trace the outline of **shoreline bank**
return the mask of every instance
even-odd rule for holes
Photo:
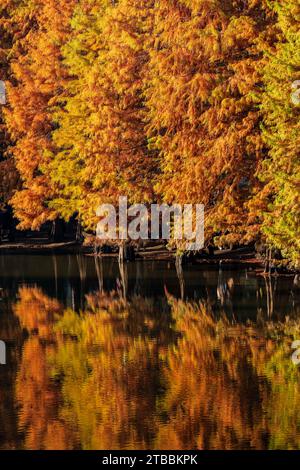
[[[264,273],[265,262],[263,258],[259,259],[254,250],[247,247],[242,247],[230,250],[217,250],[212,254],[201,254],[192,256],[184,260],[183,265],[209,265],[213,266],[220,265],[224,266],[229,265],[238,267],[242,266],[250,268],[259,275],[293,276],[300,272],[295,270],[291,271],[279,269],[275,269],[273,273]],[[92,246],[86,246],[77,242],[73,241],[57,243],[35,241],[31,241],[8,242],[0,245],[0,255],[73,255],[98,256],[104,259],[111,258],[118,258],[118,252],[103,253],[96,255]],[[140,250],[135,254],[135,261],[167,261],[171,262],[176,260],[176,255],[174,251],[170,251],[161,246],[154,246],[146,249]]]

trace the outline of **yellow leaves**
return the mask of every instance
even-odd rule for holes
[[[207,232],[209,239],[217,232],[231,240],[249,241],[254,233],[251,223],[259,217],[249,203],[259,184],[257,173],[263,174],[264,184],[271,179],[271,168],[279,174],[272,187],[281,187],[285,172],[293,170],[297,143],[297,120],[290,98],[288,81],[299,78],[296,72],[299,46],[291,50],[283,41],[299,44],[296,28],[298,8],[294,0],[284,0],[282,5],[275,5],[279,20],[265,0],[234,1],[227,4],[218,0],[167,0],[155,1],[122,0],[115,2],[107,0],[66,1],[26,1],[14,8],[11,20],[14,40],[11,53],[13,84],[8,86],[9,106],[6,112],[6,126],[15,142],[11,149],[23,181],[23,190],[16,193],[12,201],[22,227],[36,227],[56,213],[68,219],[75,211],[91,230],[96,222],[94,212],[97,201],[116,201],[121,193],[134,202],[140,199],[203,203],[208,207]],[[259,166],[267,153],[267,147],[275,146],[271,164]],[[272,61],[278,55],[276,65],[281,84],[280,92],[274,76]],[[264,138],[262,142],[262,100],[265,111]],[[292,132],[284,126],[284,115],[291,119]],[[262,74],[269,75],[263,93]],[[285,190],[286,198],[291,201],[290,190]]]
[[[94,229],[95,217],[95,201],[104,201],[118,198],[118,194],[127,194],[130,199],[136,199],[151,191],[152,185],[151,181],[152,163],[146,141],[144,117],[145,113],[143,101],[144,76],[149,56],[145,50],[145,40],[151,8],[148,1],[143,4],[146,15],[142,15],[141,4],[133,0],[125,0],[112,7],[109,3],[103,11],[95,11],[93,17],[85,15],[84,10],[78,10],[74,18],[74,24],[85,24],[85,31],[74,31],[81,45],[72,40],[65,49],[66,57],[65,61],[76,73],[69,87],[76,92],[68,98],[67,105],[57,116],[60,126],[54,134],[54,140],[62,149],[70,144],[70,127],[76,134],[76,139],[71,144],[71,153],[83,166],[80,181],[70,172],[61,175],[62,182],[71,194],[75,194],[75,187],[81,187],[81,196],[86,200],[77,202],[84,224]],[[90,50],[90,43],[95,44],[93,63],[82,63],[80,69],[76,65],[82,54],[86,56]],[[55,157],[56,164],[52,178],[56,177],[57,169],[63,166],[64,159],[69,157],[63,151]],[[84,101],[87,105],[82,111],[78,112],[79,107]],[[94,201],[89,209],[87,201]]]
[[[232,16],[228,25],[224,33],[224,45],[226,52],[230,51],[234,48],[240,49],[242,51],[245,46],[248,47],[252,45],[256,41],[257,32],[256,19],[249,16],[240,16],[238,17]]]

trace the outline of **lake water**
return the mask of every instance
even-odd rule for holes
[[[7,365],[0,365],[0,449],[156,449],[300,449],[300,367],[293,364],[291,344],[300,338],[300,281],[291,277],[280,277],[270,280],[256,275],[253,270],[234,266],[186,266],[179,273],[172,262],[138,262],[119,267],[116,260],[101,260],[83,256],[0,256],[0,340],[5,341],[7,349]]]

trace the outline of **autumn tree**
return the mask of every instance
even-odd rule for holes
[[[4,118],[4,109],[5,103],[3,102],[0,106],[0,211],[6,211],[8,207],[8,203],[12,195],[18,184],[18,174],[15,167],[14,161],[9,151],[9,144],[10,142]],[[10,15],[13,10],[13,2],[10,0],[6,0],[1,3],[0,10],[0,79],[4,86],[4,101],[6,101],[6,84],[10,77],[10,55],[13,44],[14,31],[10,21]]]
[[[264,61],[262,54],[262,45],[268,40],[269,29],[272,19],[264,1],[192,1],[187,0],[173,1],[162,0],[155,8],[154,46],[151,52],[147,96],[149,115],[148,136],[152,143],[160,152],[161,175],[157,182],[156,189],[166,203],[204,203],[206,207],[206,236],[209,241],[218,234],[218,241],[223,244],[246,243],[256,237],[257,229],[249,218],[247,203],[257,182],[255,175],[256,168],[263,155],[264,149],[259,127],[261,116],[258,105],[261,80],[260,70]]]
[[[150,56],[145,46],[152,27],[153,1],[122,0],[118,2],[99,0],[82,1],[72,21],[73,32],[71,40],[63,49],[69,73],[74,79],[69,82],[64,108],[56,114],[58,129],[53,133],[54,142],[61,151],[54,156],[51,166],[51,176],[54,183],[60,185],[60,193],[51,203],[51,207],[61,212],[68,219],[76,210],[87,228],[96,229],[96,210],[100,203],[117,203],[120,195],[127,196],[130,202],[153,202],[153,189],[152,178],[155,171],[153,152],[149,149],[145,127],[144,82],[145,73]]]
[[[51,110],[62,91],[67,75],[62,65],[60,48],[68,33],[69,22],[76,0],[69,1],[63,0],[58,2],[53,0],[28,0],[16,4],[11,14],[11,25],[15,29],[11,63],[12,79],[8,87],[9,108],[6,114],[6,124],[14,144],[11,149],[22,180],[22,188],[15,193],[11,201],[16,216],[20,221],[20,229],[38,229],[46,220],[53,220],[58,216],[54,210],[49,208],[48,201],[54,196],[56,189],[52,185],[44,168],[47,163],[47,154],[54,149],[51,137],[51,133],[54,127]]]
[[[0,7],[0,78],[1,82],[5,82],[9,75],[9,58],[8,58],[12,45],[12,32],[9,26],[9,14],[11,10],[11,6],[12,2],[7,0],[2,3]],[[3,103],[0,106],[0,154],[2,158],[6,148],[7,144],[6,131],[3,119]]]
[[[159,2],[142,0],[58,0],[25,0],[21,2],[5,0],[1,7],[0,73],[7,79],[9,107],[5,112],[5,126],[0,129],[2,150],[7,147],[9,133],[11,161],[1,162],[2,186],[9,188],[1,200],[6,203],[17,183],[7,184],[14,172],[13,161],[22,179],[22,187],[15,191],[11,203],[23,229],[38,229],[44,222],[62,218],[68,221],[75,213],[86,228],[94,231],[97,222],[96,209],[102,202],[117,205],[119,196],[127,196],[129,203],[203,203],[206,207],[206,240],[221,245],[246,244],[262,238],[271,246],[277,248],[296,265],[299,258],[299,160],[297,150],[299,135],[299,105],[290,97],[298,94],[299,66],[299,9],[296,0],[273,1],[257,0],[163,0]]]

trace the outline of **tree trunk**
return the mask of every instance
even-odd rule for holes
[[[83,241],[82,228],[81,221],[79,218],[77,222],[76,233],[76,239],[75,237],[76,242],[81,244]]]
[[[126,263],[119,261],[119,265],[120,275],[121,280],[122,294],[124,299],[127,300],[128,290],[128,267]]]
[[[119,249],[119,261],[120,263],[129,262],[135,261],[135,254],[134,247],[128,244],[128,241],[125,240],[121,242]]]
[[[52,242],[60,242],[64,241],[65,225],[63,220],[61,219],[56,219],[52,224],[52,228],[50,237]]]

